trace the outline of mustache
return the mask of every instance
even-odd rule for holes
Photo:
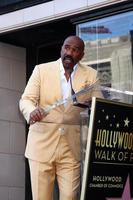
[[[65,56],[64,56],[63,60],[68,59],[70,59],[74,64],[74,61],[72,57],[68,55],[67,55]]]

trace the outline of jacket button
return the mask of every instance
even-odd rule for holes
[[[61,134],[63,135],[65,130],[64,128],[60,128],[58,129]]]

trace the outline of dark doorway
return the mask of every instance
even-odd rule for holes
[[[31,34],[34,39],[30,44],[30,45],[27,43],[28,44],[26,50],[27,48],[27,80],[28,80],[32,72],[34,67],[38,64],[52,61],[56,60],[60,57],[60,53],[61,47],[65,38],[70,35],[75,35],[76,33],[76,25],[74,25],[67,19],[68,20],[64,20],[56,22],[50,23],[49,25],[47,24],[40,27],[36,27],[36,31],[34,31],[32,30]],[[30,34],[28,32],[28,38]]]

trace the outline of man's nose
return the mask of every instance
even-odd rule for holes
[[[73,57],[73,50],[69,49],[67,52],[67,55]]]

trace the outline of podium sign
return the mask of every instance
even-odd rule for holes
[[[87,143],[85,162],[80,200],[87,200],[91,199],[98,200],[133,200],[133,105],[122,103],[114,102],[110,100],[98,99],[100,98],[92,98],[92,102],[90,118]]]

